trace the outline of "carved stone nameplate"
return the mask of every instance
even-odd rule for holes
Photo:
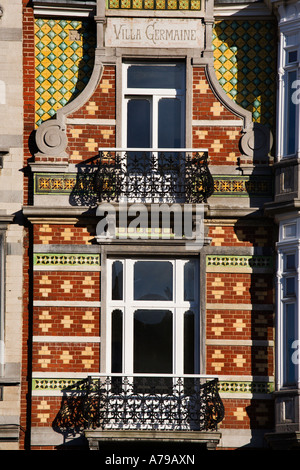
[[[169,19],[149,19],[127,18],[108,18],[105,35],[105,45],[108,47],[145,47],[184,48],[203,48],[204,40],[204,28],[201,20]]]

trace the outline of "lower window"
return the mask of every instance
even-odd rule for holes
[[[107,373],[123,373],[129,376],[136,374],[173,374],[179,376],[199,373],[200,349],[199,302],[199,267],[197,259],[108,259],[108,266],[107,353]]]

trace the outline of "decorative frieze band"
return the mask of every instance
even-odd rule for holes
[[[108,9],[126,9],[143,10],[201,10],[201,0],[107,0],[107,5],[106,5]]]
[[[207,272],[222,271],[229,271],[234,270],[234,272],[243,271],[243,272],[254,271],[273,272],[273,256],[253,255],[246,256],[244,255],[206,255],[206,262]]]
[[[274,384],[271,382],[263,382],[231,381],[219,381],[219,393],[248,393],[255,394],[253,393],[266,394],[271,394],[274,390]]]
[[[82,174],[68,173],[64,174],[60,173],[35,173],[34,178],[34,193],[37,195],[48,195],[69,194],[75,191],[82,193],[93,193],[93,174]],[[213,197],[218,196],[249,196],[253,195],[258,196],[271,196],[273,192],[273,188],[272,179],[266,176],[257,177],[249,176],[231,176],[213,175],[214,183],[214,192]]]
[[[227,380],[225,381],[219,380],[219,389],[220,393],[241,394],[271,394],[274,390],[274,386],[273,382],[265,381],[243,381]],[[52,378],[34,378],[32,381],[32,388],[33,392],[42,394],[48,392],[57,392],[59,393],[67,389],[72,389],[73,393],[76,388],[79,392],[84,387],[84,380],[76,378]]]
[[[64,267],[70,268],[71,267],[78,268],[82,267],[87,268],[95,268],[98,270],[100,267],[100,254],[83,254],[65,253],[61,254],[45,253],[34,253],[33,258],[34,268],[37,269],[53,267],[59,268]]]

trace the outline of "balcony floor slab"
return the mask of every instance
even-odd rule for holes
[[[99,450],[101,443],[116,441],[121,442],[137,441],[142,442],[174,442],[190,444],[192,443],[204,445],[207,450],[215,450],[221,438],[221,433],[217,431],[161,431],[121,430],[102,430],[97,429],[93,430],[88,430],[84,433],[89,443],[90,450]]]

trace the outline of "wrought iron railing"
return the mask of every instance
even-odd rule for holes
[[[188,375],[181,377],[167,375],[143,376],[139,374],[129,376],[113,374],[109,376],[100,375],[90,376],[88,382],[89,389],[85,399],[84,414],[87,428],[100,428],[104,430],[142,430],[200,431],[215,430],[224,417],[224,407],[218,392],[218,378],[207,380],[204,376]]]
[[[101,201],[113,201],[118,202],[123,198],[132,201],[155,202],[172,202],[197,203],[206,202],[208,198],[214,192],[214,183],[208,165],[208,152],[204,149],[122,149],[112,148],[99,150],[99,156],[98,167],[95,174],[94,185]]]

